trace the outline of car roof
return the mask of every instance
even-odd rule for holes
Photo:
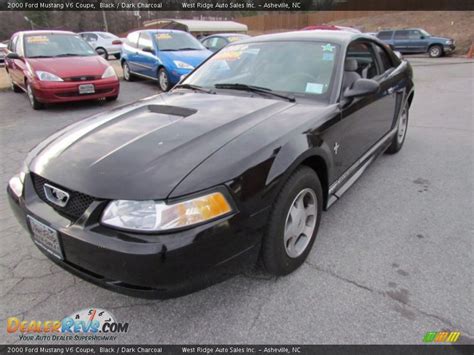
[[[29,31],[21,31],[14,34],[15,35],[31,35],[50,34],[70,34],[75,35],[76,33],[70,31],[50,30],[31,30]]]
[[[231,36],[240,37],[250,37],[249,35],[240,33],[215,33],[217,34],[212,34],[206,37],[212,37],[216,36],[227,37]]]
[[[337,31],[331,30],[312,30],[308,31],[298,31],[281,33],[264,35],[249,38],[239,42],[240,43],[268,41],[296,41],[300,40],[307,41],[319,41],[336,43],[342,45],[347,44],[356,39],[367,39],[371,40],[375,39],[371,36],[366,35],[362,33],[357,33],[341,30]]]
[[[139,32],[159,33],[172,33],[176,32],[181,33],[188,33],[185,31],[173,29],[144,29],[146,30],[140,30]]]

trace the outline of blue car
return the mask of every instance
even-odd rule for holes
[[[199,65],[213,53],[208,50],[196,39],[186,32],[175,30],[141,30],[130,33],[122,47],[121,59],[121,63],[125,80],[132,81],[136,76],[150,79],[157,80],[159,86],[162,91],[168,91],[180,80],[181,76],[189,74],[193,69]]]
[[[444,55],[452,53],[455,49],[455,41],[452,39],[443,37],[433,36],[426,31],[420,28],[414,28],[412,29],[390,30],[384,30],[377,33],[377,37],[388,45],[394,50],[405,54],[412,53],[428,53],[431,58],[440,57]]]

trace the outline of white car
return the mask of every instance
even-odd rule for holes
[[[4,43],[0,43],[0,63],[4,63],[4,61],[6,54],[7,45]]]
[[[118,60],[120,57],[122,45],[122,40],[114,34],[107,32],[103,32],[96,31],[92,32],[82,32],[78,34],[86,41],[95,49],[98,54],[106,59],[112,54]]]

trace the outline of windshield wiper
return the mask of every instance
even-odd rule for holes
[[[213,85],[217,88],[222,89],[227,89],[240,90],[252,92],[263,93],[271,95],[285,99],[291,102],[295,102],[295,97],[291,95],[286,95],[277,93],[272,90],[273,89],[263,87],[244,84],[238,83],[220,83]]]
[[[179,84],[174,87],[176,88],[189,89],[204,92],[210,94],[215,94],[215,91],[211,90],[212,89],[207,89],[203,87],[197,85],[189,84]]]
[[[54,57],[66,57],[79,56],[83,56],[79,54],[68,53],[64,53],[64,54],[55,55]]]
[[[180,51],[189,50],[201,50],[198,48],[184,47],[186,48],[182,48],[176,49]]]
[[[40,55],[36,56],[30,56],[27,58],[52,58],[52,56]]]

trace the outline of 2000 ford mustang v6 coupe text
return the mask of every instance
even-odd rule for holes
[[[342,31],[303,31],[257,37],[227,46],[197,68],[171,91],[83,120],[56,133],[31,150],[20,173],[10,180],[8,190],[12,207],[18,219],[31,233],[33,240],[46,255],[65,269],[104,287],[143,297],[168,297],[195,290],[255,264],[259,257],[268,273],[283,276],[298,268],[306,258],[315,240],[322,211],[332,205],[362,173],[380,152],[396,153],[403,145],[407,129],[408,111],[414,95],[411,67],[374,37]]]

